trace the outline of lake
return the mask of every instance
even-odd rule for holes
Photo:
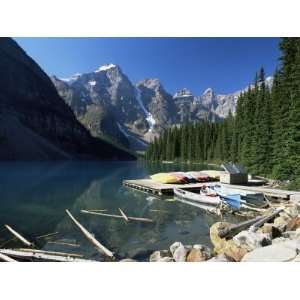
[[[218,220],[215,216],[206,214],[199,209],[176,201],[172,197],[157,198],[122,186],[122,180],[142,178],[159,171],[198,170],[209,167],[197,165],[192,166],[171,164],[158,165],[151,165],[141,161],[131,162],[108,162],[90,161],[86,162],[0,162],[0,197],[1,201],[0,218],[0,248],[23,247],[18,241],[11,240],[12,235],[2,226],[6,223],[29,239],[35,242],[38,248],[47,250],[82,253],[85,257],[102,260],[101,256],[83,235],[65,213],[65,209],[69,209],[76,218],[102,243],[120,257],[131,257],[141,260],[146,260],[150,252],[159,249],[167,249],[174,241],[180,241],[185,244],[201,243],[210,246],[209,227]],[[154,224],[135,222],[126,223],[121,219],[90,215],[80,213],[80,209],[106,209],[105,213],[119,214],[118,208],[122,209],[128,216],[145,217],[155,220]],[[58,233],[47,238],[36,238],[49,233]]]

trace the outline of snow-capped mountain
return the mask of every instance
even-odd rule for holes
[[[212,121],[219,121],[223,119],[231,112],[235,114],[236,104],[240,93],[245,89],[229,94],[221,95],[214,92],[212,88],[208,88],[199,96],[195,96],[186,88],[177,91],[173,96],[165,90],[160,80],[156,78],[151,78],[143,80],[134,85],[123,72],[119,66],[114,64],[107,64],[98,68],[93,72],[82,74],[75,74],[69,78],[59,79],[53,75],[52,80],[62,98],[70,105],[77,117],[93,135],[106,137],[126,147],[136,150],[146,149],[147,143],[169,126],[181,124],[187,122],[208,119]],[[266,80],[266,85],[271,86],[273,78],[269,76]]]

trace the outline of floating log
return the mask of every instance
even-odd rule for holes
[[[13,229],[8,225],[4,225],[14,236],[27,246],[32,247],[30,246],[34,246],[34,244],[30,242],[26,239],[20,234]]]
[[[94,236],[83,227],[73,216],[69,211],[70,210],[66,210],[66,212],[71,219],[77,226],[86,237],[97,249],[100,252],[111,258],[114,257],[113,253],[104,246],[97,240],[96,240]]]
[[[272,219],[276,216],[282,211],[283,211],[284,208],[281,207],[281,208],[276,209],[273,213],[269,215],[262,218],[250,226],[249,230],[253,232],[255,231],[261,226],[265,223]]]
[[[98,212],[104,212],[108,210],[106,209],[89,209],[89,211]]]
[[[80,258],[84,256],[82,254],[70,253],[61,252],[53,251],[43,250],[31,249],[25,248],[22,248],[18,249],[13,249],[19,251],[39,253],[52,255],[65,256],[74,257],[78,257]]]
[[[56,235],[60,232],[53,232],[55,233],[51,233],[43,235],[36,237],[36,239],[46,238],[54,235]]]
[[[150,209],[151,212],[157,212],[168,213],[168,211],[164,210],[154,209]]]
[[[4,254],[0,253],[0,260],[6,262],[18,262],[16,260],[11,258],[8,256]]]
[[[53,255],[42,253],[40,253],[33,249],[24,251],[9,249],[0,249],[0,253],[2,254],[11,256],[17,258],[25,259],[29,260],[34,259],[46,261],[65,262],[94,262],[96,261],[84,259],[67,256],[57,255]]]
[[[49,241],[46,243],[51,244],[55,244],[68,246],[73,247],[80,247],[80,244],[76,244],[64,242],[54,241]]]
[[[236,234],[240,231],[250,226],[265,217],[259,216],[261,217],[256,217],[256,218],[245,221],[238,224],[232,224],[232,225],[225,228],[226,229],[219,230],[218,234],[220,238],[231,237]]]
[[[120,218],[123,219],[124,217],[120,215],[109,214],[101,213],[94,212],[85,210],[81,210],[82,213],[96,215],[108,217]],[[132,217],[128,217],[129,220],[145,222],[151,223],[155,222],[151,219],[145,218]]]
[[[125,213],[119,208],[119,210],[121,214],[127,223],[128,221],[129,223],[129,220]]]

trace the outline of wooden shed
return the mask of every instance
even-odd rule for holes
[[[227,163],[222,165],[222,167],[224,171],[220,173],[220,181],[221,183],[232,184],[247,184],[248,182],[248,174],[246,170],[241,166],[236,164],[231,163]]]

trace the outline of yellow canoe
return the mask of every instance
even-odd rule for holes
[[[156,173],[158,174],[151,175],[150,178],[155,181],[161,183],[169,184],[176,183],[180,183],[180,182],[176,176],[168,174],[169,173]]]

